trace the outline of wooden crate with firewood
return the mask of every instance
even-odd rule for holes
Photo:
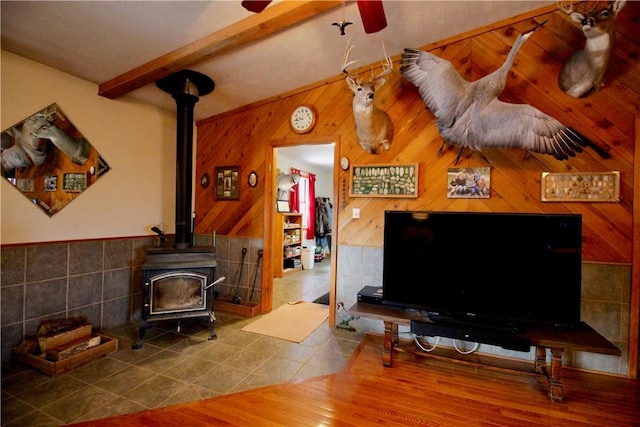
[[[92,334],[92,325],[81,319],[66,319],[42,322],[36,336],[28,336],[17,346],[12,349],[12,358],[52,377],[60,375],[98,358],[117,350],[117,339],[103,334]]]

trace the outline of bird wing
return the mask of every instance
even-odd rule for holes
[[[471,138],[468,145],[474,148],[473,142],[479,142],[477,149],[484,148],[521,148],[534,152],[552,155],[562,160],[572,157],[577,153],[582,152],[582,148],[590,143],[588,139],[573,129],[566,126],[551,116],[528,104],[513,104],[494,99],[485,106],[475,112],[474,119],[469,124],[469,131],[466,138]]]
[[[402,56],[400,72],[402,76],[411,82],[417,87],[420,94],[427,107],[439,120],[439,128],[450,127],[453,123],[471,104],[471,100],[467,95],[470,83],[461,76],[449,61],[427,52],[411,48],[405,48]]]

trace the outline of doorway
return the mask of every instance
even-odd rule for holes
[[[338,201],[336,159],[338,152],[337,143],[329,142],[325,138],[321,141],[273,141],[268,148],[267,159],[271,160],[267,168],[269,175],[267,179],[265,202],[265,225],[270,229],[265,231],[264,245],[274,251],[278,250],[273,242],[282,238],[274,234],[275,220],[282,220],[275,210],[277,197],[276,178],[279,173],[289,173],[291,166],[315,174],[317,178],[316,196],[328,199],[334,207],[338,207]],[[327,257],[318,263],[318,267],[293,273],[282,279],[291,280],[297,279],[307,281],[316,288],[309,292],[309,296],[319,294],[317,287],[323,286],[321,294],[329,293],[330,325],[335,327],[335,298],[337,259],[336,245],[337,237],[337,215],[331,215],[331,242],[326,247]],[[265,298],[262,313],[270,311],[281,301],[274,301],[274,280],[274,272],[276,268],[283,268],[274,261],[264,270]],[[304,246],[316,246],[315,238],[310,240],[306,235],[302,241]]]

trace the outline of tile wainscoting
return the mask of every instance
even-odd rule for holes
[[[107,329],[121,326],[141,318],[143,281],[141,269],[146,249],[157,245],[158,241],[156,237],[129,238],[3,246],[0,250],[1,262],[1,322],[2,362],[9,361],[11,348],[19,343],[25,335],[34,334],[42,321],[47,320],[83,316],[92,324],[94,329]],[[230,292],[231,283],[229,272],[236,272],[240,259],[234,255],[244,247],[261,247],[262,239],[233,238],[218,236],[216,240],[216,255],[218,263],[216,277],[227,276],[226,284],[219,287],[221,295]],[[257,258],[257,248],[254,257],[245,260],[244,286],[249,286],[249,270],[253,275]],[[196,236],[196,246],[212,245],[212,236]],[[167,245],[173,244],[170,236]]]

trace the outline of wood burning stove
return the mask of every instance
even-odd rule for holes
[[[164,91],[170,93],[177,105],[177,132],[175,242],[174,247],[160,247],[147,250],[145,262],[142,267],[144,279],[142,321],[139,328],[139,341],[132,348],[137,349],[142,348],[145,331],[159,320],[205,317],[209,320],[210,340],[215,339],[213,301],[214,272],[217,265],[213,248],[192,247],[192,199],[193,108],[200,96],[210,93],[214,88],[214,82],[208,77],[192,70],[182,70],[156,82],[157,86]],[[153,231],[164,237],[163,233],[157,228]]]
[[[217,339],[214,328],[215,318],[213,303],[214,274],[217,264],[214,253],[212,248],[194,248],[177,250],[173,248],[154,248],[148,250],[146,254],[146,260],[142,267],[144,282],[142,315],[144,320],[139,327],[139,341],[132,348],[137,349],[142,348],[145,330],[153,326],[154,321],[204,317],[209,321],[210,340]]]

